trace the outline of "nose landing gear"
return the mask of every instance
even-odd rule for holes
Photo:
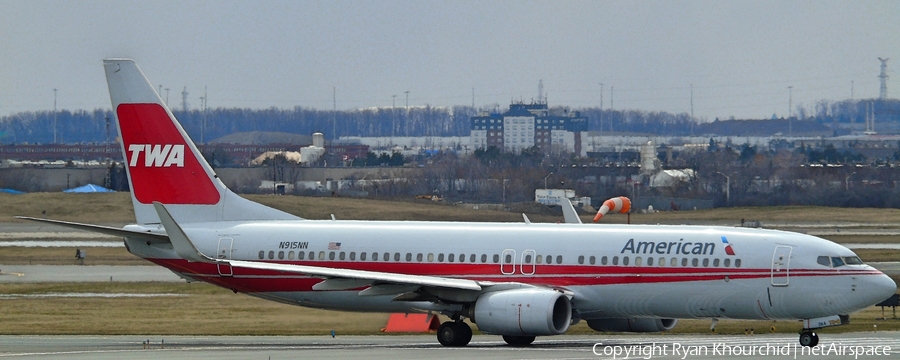
[[[818,335],[814,332],[810,330],[804,330],[800,333],[799,340],[800,344],[805,347],[813,347],[817,345],[819,340]]]

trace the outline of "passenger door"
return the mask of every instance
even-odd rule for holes
[[[789,246],[779,245],[775,247],[772,260],[771,277],[771,284],[774,286],[780,286],[784,287],[789,285],[789,270],[790,256],[793,248]]]

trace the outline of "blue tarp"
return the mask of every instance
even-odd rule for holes
[[[89,184],[83,186],[70,189],[63,190],[63,192],[68,193],[100,193],[113,192],[115,191],[93,184]]]
[[[0,193],[17,194],[24,194],[24,192],[12,189],[4,188],[0,188]]]

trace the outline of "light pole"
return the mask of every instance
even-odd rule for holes
[[[845,191],[849,191],[849,178],[856,174],[856,172],[853,172],[845,177]]]
[[[552,175],[553,175],[553,172],[551,172],[545,176],[543,180],[544,182],[544,189],[547,189],[547,178]]]
[[[726,179],[726,205],[730,205],[730,177],[721,172],[717,172],[717,174],[719,174],[725,177]]]

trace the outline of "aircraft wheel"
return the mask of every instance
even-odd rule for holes
[[[512,346],[526,346],[532,344],[535,339],[535,336],[513,336],[505,335],[501,338],[508,344]]]
[[[813,347],[817,345],[819,340],[817,334],[814,332],[806,330],[806,331],[801,332],[799,339],[800,345],[807,347]]]
[[[472,338],[472,331],[470,327],[462,321],[457,322],[449,321],[440,325],[437,332],[438,341],[444,346],[453,347],[459,347],[466,346]]]

